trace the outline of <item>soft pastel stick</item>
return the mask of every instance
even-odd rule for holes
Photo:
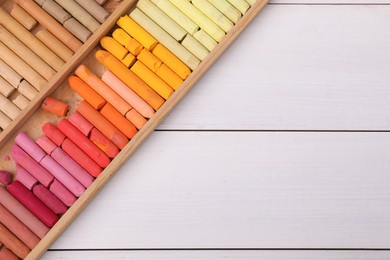
[[[84,169],[91,175],[95,177],[99,176],[102,171],[102,168],[84,152],[76,145],[70,140],[70,139],[66,138],[62,145],[62,149],[74,160]]]
[[[47,187],[53,182],[54,178],[52,175],[37,162],[32,158],[21,148],[16,144],[14,144],[11,149],[11,154],[13,159],[20,165],[25,169],[32,175],[41,183],[45,186]]]
[[[38,184],[38,180],[35,178],[21,166],[18,164],[16,164],[16,175],[15,180],[19,181],[21,183],[27,188],[30,190],[37,184]]]
[[[8,82],[15,88],[17,88],[23,79],[23,77],[21,76],[12,68],[6,63],[4,61],[0,59],[0,76],[6,80]]]
[[[109,103],[115,107],[122,115],[125,115],[132,107],[120,96],[105,83],[95,74],[84,65],[81,65],[76,69],[75,74],[78,76],[92,88],[100,95]]]
[[[19,260],[19,257],[17,256],[8,249],[5,247],[3,247],[0,251],[0,259],[9,260]]]
[[[205,32],[202,30],[200,30],[193,35],[195,39],[196,39],[205,47],[210,51],[211,51],[217,46],[217,42],[210,36]]]
[[[79,5],[87,11],[97,20],[101,23],[102,23],[106,20],[110,13],[93,0],[75,0]]]
[[[159,44],[153,49],[152,53],[171,69],[179,76],[184,80],[191,74],[191,70],[179,59],[177,57],[161,44]]]
[[[162,63],[162,61],[156,57],[156,56],[146,49],[143,49],[139,54],[137,57],[137,59],[143,63],[145,65],[151,70],[152,70],[155,74],[160,67],[161,67]]]
[[[84,191],[85,191],[85,187],[82,185],[67,171],[56,161],[49,155],[47,155],[40,162],[43,167],[47,170],[59,181],[70,191],[77,197],[81,196]]]
[[[111,158],[115,158],[118,154],[120,152],[118,148],[105,136],[98,130],[95,128],[93,128],[90,134],[90,140]]]
[[[147,122],[147,120],[139,114],[139,112],[134,109],[133,109],[126,113],[125,117],[138,129],[141,129]]]
[[[53,151],[51,155],[54,160],[56,161],[67,171],[80,183],[85,187],[87,188],[93,182],[94,178],[87,172],[75,161],[59,147]]]
[[[52,123],[48,122],[42,126],[42,129],[45,135],[53,142],[58,146],[62,146],[61,145],[64,141],[66,138],[66,136],[55,126]]]
[[[18,87],[18,91],[28,99],[31,100],[35,97],[38,92],[28,81],[24,80],[22,80]]]
[[[4,185],[6,186],[12,183],[13,177],[11,173],[5,170],[0,170],[0,185]]]
[[[61,101],[50,97],[46,97],[42,104],[42,108],[47,111],[55,114],[61,117],[66,116],[69,110],[69,105]]]
[[[245,0],[246,2],[252,6],[256,3],[257,0]]]
[[[128,52],[128,50],[124,47],[112,37],[104,36],[106,37],[101,38],[100,43],[100,44],[103,48],[109,52],[118,59],[120,60],[124,59]]]
[[[138,77],[117,59],[109,53],[105,51],[97,51],[96,56],[97,60],[101,63],[121,80],[128,86],[132,89],[144,100],[151,106],[156,110],[166,101],[162,98]]]
[[[70,116],[68,120],[81,132],[86,136],[90,136],[89,135],[91,131],[94,127],[92,124],[76,111]]]
[[[120,27],[124,30],[131,36],[134,38],[146,48],[151,51],[157,44],[157,40],[142,27],[138,24],[132,19],[128,16],[126,15],[118,19],[117,24]]]
[[[195,6],[202,12],[211,20],[227,33],[228,32],[232,29],[234,24],[227,18],[216,8],[207,0],[192,0],[191,3]]]
[[[128,142],[128,140],[126,136],[111,123],[97,111],[85,101],[82,101],[77,108],[77,111],[82,115],[90,122],[103,134],[111,141],[120,149],[124,148]]]
[[[121,60],[122,63],[128,68],[129,68],[136,62],[136,58],[133,54],[129,53],[125,56],[125,58]]]
[[[24,132],[20,132],[15,138],[15,143],[17,144],[36,161],[39,162],[47,155],[43,149],[38,145]]]
[[[143,47],[138,41],[133,38],[126,32],[122,29],[121,28],[117,28],[112,34],[112,37],[119,43],[123,46],[132,54],[136,56],[140,53],[143,48]]]
[[[226,0],[231,4],[243,14],[245,14],[248,10],[250,7],[250,5],[244,0]]]
[[[5,226],[29,248],[32,249],[39,243],[40,239],[30,230],[17,218],[7,209],[1,204],[0,205],[0,223],[1,223]]]
[[[156,74],[171,87],[175,90],[176,90],[180,87],[183,82],[184,81],[167,66],[164,64],[163,64],[157,69]]]
[[[92,34],[92,32],[90,31],[75,19],[73,18],[71,18],[64,22],[64,28],[65,28],[81,41],[85,43],[90,37]]]
[[[107,167],[111,160],[94,144],[66,119],[62,119],[57,125],[58,129],[62,132],[73,142],[101,167]],[[89,121],[96,126],[95,122],[90,120],[89,115],[87,116],[83,113],[78,110],[79,113],[83,116]],[[94,112],[99,113],[91,107],[85,100],[81,104],[86,103]]]
[[[14,121],[21,111],[20,109],[7,98],[1,94],[0,95],[0,111],[2,112],[8,117]]]
[[[121,114],[111,105],[110,104],[106,104],[102,109],[100,112],[105,118],[109,121],[128,138],[130,139],[134,137],[137,132],[137,130],[135,126]]]
[[[102,76],[102,80],[128,103],[135,109],[143,116],[147,118],[149,118],[153,116],[155,112],[154,111],[152,107],[141,98],[131,89],[126,85],[111,72],[109,71],[105,71]]]
[[[77,199],[78,198],[57,180],[54,180],[52,184],[49,189],[54,195],[62,201],[65,205],[69,207],[73,205],[73,204]]]
[[[42,25],[73,51],[76,52],[82,45],[82,43],[53,18],[39,6],[31,0],[16,0],[16,2],[32,16]]]
[[[21,258],[24,258],[29,254],[30,250],[23,242],[7,229],[4,225],[0,223],[0,242],[5,246],[11,250],[14,254]]]
[[[67,206],[60,200],[48,189],[42,185],[39,184],[34,187],[33,190],[34,195],[38,198],[49,208],[56,214],[64,214],[67,210]]]
[[[28,30],[32,30],[37,24],[37,21],[13,1],[6,1],[2,6],[4,9],[24,27]]]
[[[226,0],[220,1],[222,0],[207,0],[212,4],[228,18],[234,23],[237,23],[241,17],[242,16],[240,12]]]
[[[196,57],[200,60],[202,61],[206,58],[209,53],[209,51],[197,40],[191,35],[188,34],[182,42],[182,45],[188,50]]]
[[[0,185],[0,203],[6,208],[23,223],[35,234],[42,239],[49,230],[49,228],[47,227],[36,217],[25,207],[8,192],[5,187]]]
[[[71,18],[72,16],[67,12],[59,5],[53,0],[45,0],[43,4],[41,5],[44,10],[54,18],[62,24]]]
[[[35,141],[39,147],[43,150],[48,154],[50,155],[57,147],[47,136],[43,135],[39,137],[37,137],[39,138]]]
[[[12,184],[7,187],[9,193],[12,195],[32,213],[39,219],[48,227],[53,227],[55,223],[59,220],[59,217],[51,210],[41,201],[30,191],[19,182],[15,180]]]
[[[22,95],[19,91],[15,91],[10,95],[9,100],[14,104],[21,110],[25,109],[28,105],[30,102],[27,98]]]
[[[68,80],[69,86],[78,94],[84,99],[95,109],[100,110],[106,103],[106,102],[103,97],[102,97],[94,90],[91,87],[78,77],[74,76],[72,76],[68,78]]]
[[[0,128],[5,129],[11,124],[12,120],[5,114],[1,111],[0,112]]]

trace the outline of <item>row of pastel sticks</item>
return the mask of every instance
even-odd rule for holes
[[[37,1],[41,6],[30,0],[7,0],[0,8],[0,132],[8,127],[11,123],[53,76],[57,72],[70,60],[73,55],[108,16],[108,12],[96,2],[92,0],[69,1],[65,0],[45,0]]]

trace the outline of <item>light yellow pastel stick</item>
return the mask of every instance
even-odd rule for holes
[[[228,2],[226,1],[228,0],[207,0],[213,5],[220,11],[228,18],[234,23],[236,23],[238,22],[242,15],[240,11],[238,10]]]
[[[217,45],[217,42],[210,36],[205,32],[202,30],[200,30],[193,35],[195,39],[196,39],[205,47],[211,52]]]
[[[200,64],[200,60],[192,54],[166,32],[154,22],[137,8],[130,14],[133,19],[145,29],[163,45],[168,49],[189,67],[193,70]]]
[[[5,129],[11,124],[12,120],[8,117],[2,112],[0,110],[0,128],[4,130]]]
[[[8,97],[15,91],[15,88],[8,82],[2,77],[0,77],[0,92],[3,96]]]
[[[250,5],[244,0],[226,0],[230,3],[243,14],[245,14],[248,10],[250,7]]]
[[[206,32],[218,42],[220,42],[225,35],[225,32],[220,28],[204,14],[198,9],[193,5],[190,2],[181,0],[168,0],[185,14],[201,28]]]
[[[252,6],[256,3],[257,0],[246,0],[246,2]]]
[[[2,112],[8,117],[13,120],[18,116],[20,112],[21,112],[19,108],[8,99],[1,94],[0,95],[0,111]]]
[[[111,37],[105,36],[107,37],[103,37],[100,41],[101,46],[106,50],[109,52],[118,59],[121,60],[123,60],[126,56],[128,54],[128,50],[125,48],[113,38]]]
[[[233,28],[234,24],[227,18],[216,8],[209,2],[206,0],[192,0],[192,4],[195,6],[211,20],[227,33],[228,32]]]
[[[187,33],[185,30],[169,17],[159,8],[155,5],[149,0],[139,0],[137,4],[137,7],[150,18],[169,34],[177,41],[179,41],[179,42],[183,40]]]
[[[189,33],[193,35],[195,32],[199,30],[199,26],[196,24],[183,13],[167,0],[150,0],[159,8],[174,21]],[[216,0],[219,1],[221,0]]]
[[[121,28],[117,28],[112,34],[112,37],[119,43],[123,46],[132,54],[136,56],[140,53],[143,48],[141,44],[122,29]]]
[[[182,42],[182,45],[188,50],[196,57],[202,61],[206,58],[209,53],[209,51],[198,41],[192,36],[189,34],[187,34],[187,35]]]

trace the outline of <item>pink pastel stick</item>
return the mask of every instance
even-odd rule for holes
[[[42,158],[46,156],[46,153],[24,132],[20,132],[15,138],[15,142],[28,154],[36,161],[39,162],[43,159]]]
[[[18,164],[16,164],[16,177],[15,179],[21,183],[27,188],[30,190],[38,183],[38,180],[35,178],[21,166]]]
[[[32,213],[46,225],[46,226],[51,228],[58,221],[59,217],[51,210],[41,201],[30,191],[19,182],[15,180],[12,184],[7,187],[9,193],[12,195]]]
[[[54,178],[52,175],[37,162],[33,159],[22,149],[16,144],[14,144],[11,149],[11,154],[13,159],[20,165],[25,169],[41,183],[45,186],[47,187],[53,182]]]
[[[46,153],[50,155],[57,147],[47,136],[43,135],[36,140],[37,145],[41,147]]]
[[[19,260],[19,257],[17,256],[8,249],[4,247],[0,251],[0,259],[9,260]]]
[[[62,201],[65,205],[69,207],[73,205],[73,203],[78,199],[73,194],[57,180],[55,179],[49,189],[52,193]]]
[[[74,177],[85,187],[89,187],[89,185],[93,182],[94,178],[87,172],[75,161],[67,154],[60,148],[58,147],[53,151],[51,155],[54,160],[56,161],[66,170]]]
[[[87,137],[94,126],[79,113],[77,111],[71,115],[68,120],[76,127]]]
[[[70,191],[77,197],[78,197],[85,191],[85,187],[79,183],[76,179],[49,155],[46,155],[41,161],[41,165],[47,170]]]
[[[42,185],[38,184],[40,185],[36,185],[33,189],[33,193],[48,207],[56,214],[64,214],[67,210],[67,206],[60,200],[48,189]]]

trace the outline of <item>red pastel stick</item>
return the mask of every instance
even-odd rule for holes
[[[36,140],[37,145],[41,147],[46,153],[50,155],[57,147],[47,136],[43,135]]]
[[[70,140],[71,139],[66,138],[62,145],[62,149],[73,159],[90,174],[95,177],[99,176],[103,169],[93,160],[84,152]]]
[[[23,184],[24,186],[30,190],[38,183],[38,180],[35,178],[21,166],[18,164],[16,164],[16,176],[15,180],[17,180]]]
[[[91,133],[90,132],[94,127],[89,121],[84,118],[81,114],[76,111],[70,116],[69,121],[70,122],[81,132],[86,136],[87,136]]]
[[[33,189],[33,193],[47,206],[56,214],[64,214],[67,210],[67,206],[60,200],[48,189],[42,185],[38,184],[40,185],[36,185]]]
[[[69,207],[73,205],[73,203],[77,200],[76,196],[75,196],[65,187],[57,180],[55,179],[49,189],[52,193],[62,201],[65,205]]]
[[[9,260],[19,260],[19,257],[18,257],[5,247],[0,250],[0,259]]]
[[[40,182],[45,186],[47,187],[51,184],[54,179],[54,177],[37,162],[32,158],[22,149],[18,146],[19,145],[14,144],[11,149],[11,154],[13,159],[20,165],[25,169],[32,175]]]
[[[120,152],[117,146],[116,146],[105,136],[98,130],[95,128],[94,127],[91,131],[90,136],[90,140],[104,152],[111,158],[115,158],[116,156]]]
[[[28,135],[24,132],[20,132],[15,138],[15,142],[28,154],[36,161],[39,162],[46,156],[46,154]]]
[[[15,180],[12,184],[7,187],[9,193],[12,195],[32,213],[39,219],[47,226],[51,228],[60,218],[41,201],[30,191],[19,182]]]
[[[66,136],[55,126],[51,123],[49,122],[45,124],[44,124],[42,128],[43,131],[48,138],[58,146],[61,146],[62,142],[65,140]]]
[[[107,167],[111,161],[106,154],[102,151],[75,127],[66,119],[62,119],[58,124],[58,129],[62,132],[73,142],[101,167]]]

